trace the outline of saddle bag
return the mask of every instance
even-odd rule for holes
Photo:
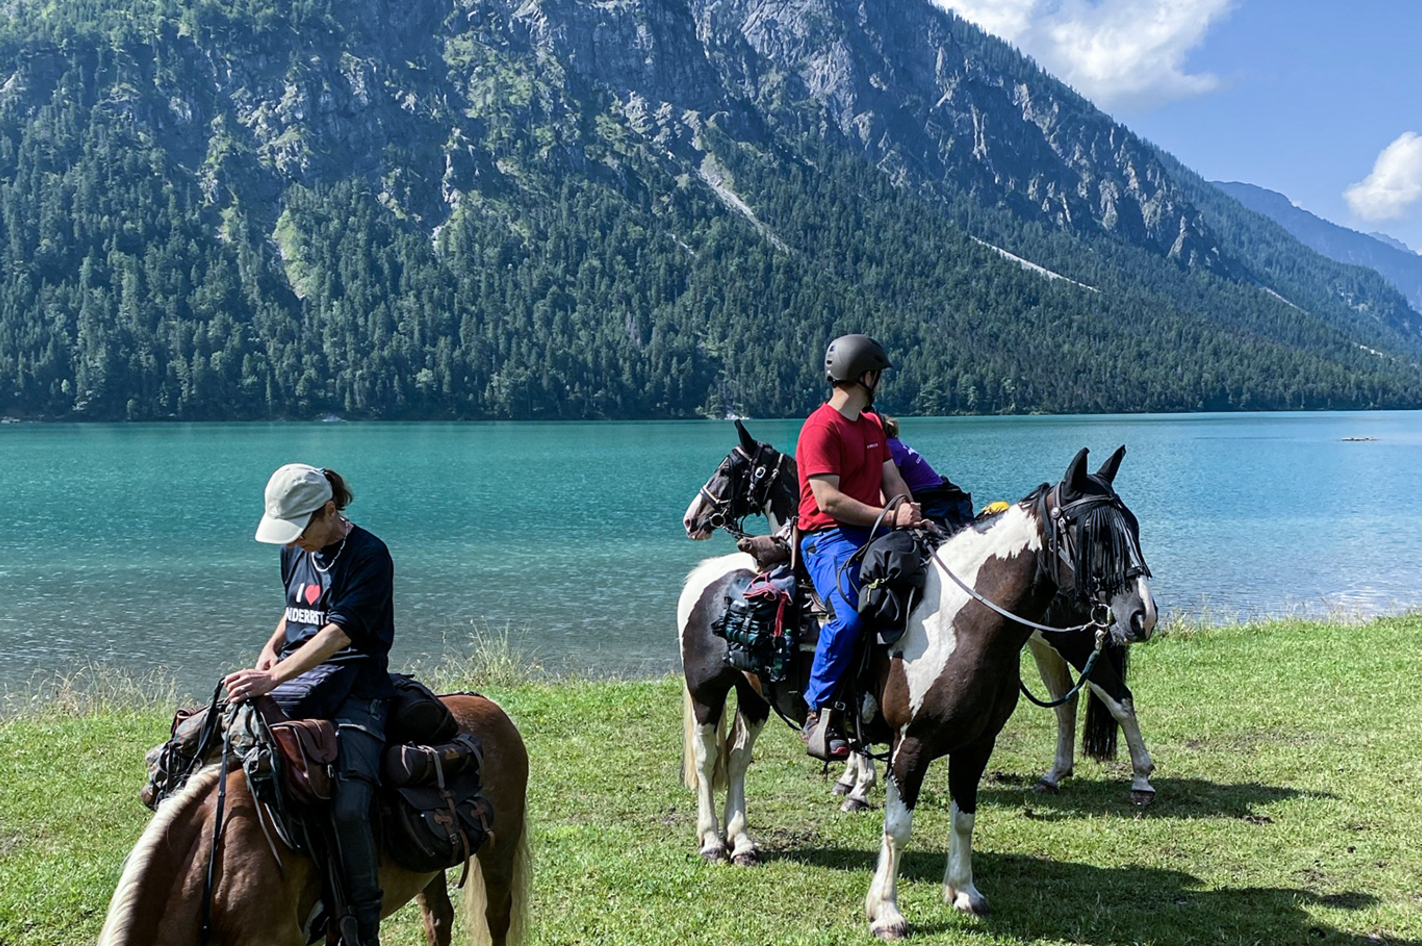
[[[906,629],[908,615],[916,601],[920,599],[926,572],[926,548],[915,534],[907,530],[895,530],[875,539],[866,546],[860,568],[860,591],[858,609],[862,617],[874,623],[884,644],[891,645],[897,642]]]
[[[756,576],[742,589],[733,588],[724,611],[712,624],[713,633],[725,639],[729,645],[728,659],[732,666],[743,671],[765,676],[772,683],[787,679],[795,649],[795,630],[798,624],[796,602],[796,579],[790,564],[782,564]]]
[[[257,698],[254,708],[265,724],[265,732],[270,735],[271,757],[279,774],[281,787],[289,800],[302,805],[315,805],[331,799],[331,786],[338,754],[338,737],[336,725],[330,720],[308,719],[288,719],[275,701],[268,695]]]
[[[388,748],[382,760],[385,845],[394,859],[407,869],[423,873],[442,870],[464,862],[465,872],[458,884],[462,886],[467,876],[468,862],[491,835],[495,813],[492,803],[480,794],[481,751],[476,739],[464,733],[445,745],[435,747],[404,745]]]
[[[336,726],[331,721],[303,719],[270,724],[269,730],[279,754],[283,786],[291,799],[298,803],[310,805],[328,801],[331,797],[331,785],[338,752],[338,738]]]
[[[427,687],[412,676],[403,674],[389,674],[396,694],[391,701],[386,724],[385,735],[388,743],[416,743],[424,745],[437,745],[451,741],[458,734],[458,724],[446,705]]]

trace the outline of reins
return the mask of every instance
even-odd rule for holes
[[[218,795],[216,803],[212,841],[204,883],[202,902],[200,936],[200,946],[206,946],[210,939],[211,931],[212,896],[216,867],[218,845],[220,841],[223,825],[230,748],[232,735],[230,726],[224,730],[222,753],[219,771]],[[216,699],[216,692],[214,698],[214,710]]]

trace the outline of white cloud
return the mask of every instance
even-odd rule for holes
[[[1353,213],[1364,220],[1372,222],[1402,219],[1422,198],[1422,137],[1414,132],[1405,132],[1380,152],[1370,174],[1363,180],[1347,187],[1343,194]]]
[[[1213,74],[1188,72],[1187,55],[1202,42],[1211,24],[1226,14],[1235,0],[932,0],[1024,50],[1048,70],[1103,107],[1140,110],[1211,91],[1220,84]]]

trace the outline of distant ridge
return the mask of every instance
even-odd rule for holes
[[[1399,240],[1380,233],[1366,234],[1334,224],[1296,206],[1283,194],[1251,184],[1239,182],[1214,182],[1216,186],[1246,206],[1273,219],[1308,247],[1336,261],[1368,267],[1378,272],[1404,295],[1413,309],[1422,314],[1422,258]]]

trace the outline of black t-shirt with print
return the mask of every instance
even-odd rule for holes
[[[338,625],[352,642],[320,665],[279,686],[272,694],[285,711],[294,718],[332,718],[348,697],[377,698],[394,696],[388,675],[388,654],[393,641],[393,563],[384,542],[364,529],[354,525],[345,539],[311,554],[293,546],[281,549],[281,573],[286,592],[286,639],[278,657],[287,658],[328,623]]]

